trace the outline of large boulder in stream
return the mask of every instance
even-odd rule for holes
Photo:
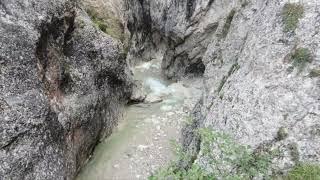
[[[101,31],[85,12],[72,0],[0,0],[0,7],[0,143],[0,179],[28,179],[32,180],[57,179],[73,179],[77,171],[84,163],[99,139],[111,133],[113,128],[116,124],[123,105],[131,93],[131,79],[122,50],[122,43]]]
[[[128,26],[132,34],[132,48],[130,52],[131,56],[146,59],[155,54],[150,51],[162,53],[163,61],[162,68],[167,77],[178,79],[192,74],[202,76],[204,80],[203,96],[194,110],[193,120],[183,132],[183,143],[185,150],[192,154],[192,158],[185,168],[191,167],[190,163],[196,165],[210,172],[220,172],[230,176],[241,170],[241,165],[232,162],[239,159],[223,153],[219,147],[226,146],[221,139],[212,139],[208,142],[207,137],[199,137],[199,131],[205,131],[204,136],[216,135],[216,138],[229,136],[239,146],[249,146],[249,152],[253,152],[254,157],[260,154],[269,154],[271,160],[264,175],[285,173],[296,165],[307,163],[320,163],[320,34],[319,3],[313,0],[296,3],[284,0],[272,1],[240,1],[186,0],[176,1],[128,0],[130,12]],[[252,158],[250,163],[255,165],[257,159]],[[270,152],[278,152],[278,156],[270,155]],[[215,160],[211,157],[221,157]],[[249,165],[244,168],[251,169]],[[222,174],[216,173],[221,178]]]

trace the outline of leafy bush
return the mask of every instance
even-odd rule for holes
[[[304,8],[302,5],[294,3],[286,3],[283,8],[282,13],[282,17],[284,25],[285,25],[284,30],[286,32],[290,32],[295,31],[296,27],[297,28],[299,21],[299,19],[303,17],[304,12]]]
[[[181,147],[177,145],[175,147],[176,153],[178,157],[178,161],[173,163],[168,167],[161,169],[148,179],[150,180],[171,179],[175,179],[180,180],[184,179],[199,180],[204,180],[208,179],[212,180],[217,179],[228,179],[232,180],[239,179],[250,179],[257,176],[266,176],[268,170],[272,159],[273,153],[268,151],[256,153],[252,151],[247,147],[238,144],[227,135],[222,133],[213,131],[212,129],[205,128],[199,130],[198,134],[201,138],[201,152],[202,161],[205,161],[206,167],[201,166],[196,163],[192,162],[189,169],[184,169],[179,167],[178,163],[182,161],[186,162],[193,158],[188,154],[182,151]]]

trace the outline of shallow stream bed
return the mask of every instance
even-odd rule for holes
[[[137,104],[126,107],[125,112],[122,119],[112,135],[104,140],[96,147],[92,157],[77,177],[77,180],[88,180],[139,179],[145,179],[159,168],[169,164],[174,158],[171,145],[171,140],[178,141],[180,137],[180,131],[194,105],[199,98],[201,93],[201,79],[186,80],[174,83],[166,80],[161,76],[160,62],[155,60],[137,65],[134,70],[135,79],[142,81],[145,88],[149,95],[160,97],[162,101],[158,103],[144,104],[146,103]]]

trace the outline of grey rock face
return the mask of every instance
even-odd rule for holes
[[[74,1],[60,0],[53,1],[49,0],[1,0],[0,5],[0,131],[0,179],[73,179],[77,170],[86,160],[99,139],[111,133],[113,128],[117,123],[118,114],[121,113],[121,108],[131,93],[131,79],[129,75],[125,58],[120,54],[122,46],[119,42],[104,34],[94,26],[90,19],[77,5]]]
[[[128,28],[132,33],[132,38],[131,49],[129,59],[133,59],[134,62],[137,59],[149,60],[155,58],[160,54],[163,58],[162,65],[163,70],[166,76],[171,79],[177,79],[187,75],[193,75],[198,76],[203,74],[205,66],[202,62],[202,56],[209,42],[207,36],[209,36],[216,31],[217,24],[208,25],[212,28],[200,29],[201,24],[198,18],[191,19],[192,14],[196,13],[193,6],[196,4],[192,1],[185,0],[179,1],[154,1],[150,0],[142,1],[135,0],[133,1],[127,1],[128,11]],[[196,32],[196,28],[205,33],[200,33]],[[191,3],[191,7],[186,5]]]
[[[183,1],[153,1],[149,0],[141,1],[128,1],[131,15],[129,22],[129,28],[133,34],[133,46],[131,53],[133,57],[152,58],[146,51],[163,51],[163,70],[169,78],[177,78],[190,74],[203,74],[205,87],[203,91],[203,97],[195,109],[194,116],[195,122],[183,131],[185,147],[191,151],[200,151],[196,162],[205,167],[199,146],[199,140],[194,133],[194,129],[209,128],[229,134],[240,144],[250,145],[253,150],[267,145],[284,153],[281,157],[273,160],[273,166],[275,170],[285,171],[292,167],[298,162],[319,162],[320,154],[319,128],[320,124],[320,86],[319,73],[320,63],[319,6],[318,2],[310,0],[302,4],[304,12],[293,31],[285,31],[286,22],[283,17],[284,7],[288,1],[215,1],[209,0]],[[306,60],[301,69],[297,63],[296,59],[299,54]],[[285,136],[279,136],[284,129]]]

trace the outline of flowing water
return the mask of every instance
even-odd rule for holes
[[[164,79],[161,75],[160,62],[155,60],[138,65],[134,69],[135,79],[142,81],[147,93],[160,97],[163,101],[159,103],[147,104],[142,103],[126,107],[123,117],[114,133],[99,144],[96,148],[91,159],[79,174],[76,180],[87,180],[138,179],[147,179],[155,170],[168,164],[173,158],[172,148],[170,144],[171,140],[179,140],[181,127],[186,120],[188,115],[201,93],[200,89],[201,79],[186,80],[178,83],[174,83]]]

